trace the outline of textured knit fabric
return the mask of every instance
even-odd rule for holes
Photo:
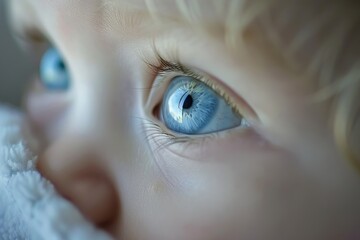
[[[52,184],[41,176],[35,169],[36,157],[30,150],[29,146],[36,146],[36,142],[31,138],[22,115],[18,112],[10,107],[0,106],[0,240],[68,240],[110,240],[111,238],[106,234],[97,229],[84,219],[77,209],[71,204],[57,194]]]

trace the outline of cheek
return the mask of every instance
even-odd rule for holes
[[[221,182],[230,188],[235,184],[247,182],[251,184],[255,177],[258,179],[265,178],[282,178],[284,173],[295,170],[296,161],[293,161],[294,157],[286,151],[276,148],[264,140],[257,134],[253,131],[249,131],[239,132],[214,139],[206,139],[203,141],[183,143],[177,143],[164,148],[157,148],[150,140],[150,145],[153,150],[154,160],[167,180],[173,185],[183,190],[197,192],[201,189],[206,189],[209,185],[216,186]],[[268,183],[268,179],[263,181]],[[260,179],[255,182],[260,182]]]
[[[60,127],[61,123],[66,118],[66,114],[68,109],[70,105],[69,101],[66,95],[61,93],[37,93],[37,91],[30,91],[25,100],[25,106],[27,114],[31,124],[37,132],[47,138],[53,138],[56,133]]]
[[[305,199],[301,194],[306,193],[309,187],[298,160],[288,152],[274,147],[262,140],[255,133],[246,133],[245,136],[237,134],[214,140],[205,141],[201,146],[187,144],[185,148],[175,144],[168,148],[155,152],[155,160],[165,177],[175,189],[174,201],[179,203],[178,208],[183,210],[177,213],[181,218],[182,230],[188,234],[185,239],[221,239],[225,236],[230,239],[252,239],[252,236],[262,236],[257,239],[263,239],[265,235],[257,231],[261,228],[264,234],[269,224],[284,224],[284,219],[288,218],[287,212],[299,215],[296,211],[299,199]]]
[[[67,102],[63,101],[63,96],[50,95],[46,96],[30,96],[27,100],[26,105],[27,111],[31,120],[38,126],[44,126],[56,121],[65,110],[67,106]]]

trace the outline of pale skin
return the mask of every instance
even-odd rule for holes
[[[119,0],[119,9],[101,7],[100,0],[77,1],[11,0],[9,4],[14,31],[20,33],[25,25],[37,29],[61,52],[71,73],[71,88],[65,92],[56,93],[45,90],[36,78],[26,100],[26,109],[32,124],[43,140],[39,153],[38,167],[42,174],[52,181],[60,193],[74,203],[89,220],[118,239],[129,240],[159,240],[282,239],[351,239],[360,227],[360,176],[349,165],[336,148],[327,121],[329,114],[323,104],[312,104],[307,101],[310,89],[302,83],[302,78],[272,58],[263,47],[254,47],[252,51],[236,52],[228,48],[220,34],[202,33],[184,23],[155,25],[141,0],[131,3]],[[181,62],[209,76],[242,111],[251,124],[245,128],[233,128],[208,136],[195,136],[194,140],[158,148],[149,122],[156,122],[165,132],[169,132],[154,111],[161,101],[167,85],[153,86],[155,77],[144,62],[144,56],[151,60],[155,59],[154,44],[159,53],[171,62],[176,51]],[[167,17],[177,13],[168,1],[157,15],[166,22]],[[118,18],[110,14],[116,11]]]

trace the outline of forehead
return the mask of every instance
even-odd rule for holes
[[[245,0],[224,0],[220,1],[212,0],[198,0],[194,1],[188,0],[16,0],[8,2],[12,5],[21,6],[23,7],[22,15],[32,15],[33,18],[43,21],[49,19],[65,20],[70,18],[73,19],[80,19],[89,16],[94,22],[99,21],[103,18],[107,20],[119,20],[119,17],[128,20],[129,15],[140,15],[154,19],[161,19],[168,18],[176,21],[189,22],[193,23],[196,21],[210,24],[224,22],[226,18],[226,10],[236,3],[242,2]]]
[[[133,34],[152,34],[157,26],[163,29],[172,24],[186,24],[192,28],[196,27],[218,33],[224,28],[224,23],[228,22],[227,15],[228,9],[239,7],[244,0],[198,0],[194,1],[190,0],[14,0],[11,4],[24,6],[21,14],[17,14],[17,21],[20,15],[32,15],[33,20],[21,22],[35,22],[36,28],[44,29],[48,30],[54,27],[60,31],[73,29],[77,31],[76,26],[90,26],[96,31],[104,31],[129,37]],[[33,15],[28,13],[33,11]],[[239,13],[235,15],[239,18]],[[72,35],[69,33],[62,35]]]
[[[188,13],[188,16],[193,15],[201,15],[205,17],[216,17],[216,15],[225,13],[224,9],[229,9],[229,5],[239,5],[246,0],[223,0],[219,1],[213,0],[140,0],[65,0],[36,0],[38,1],[27,0],[30,4],[39,7],[56,7],[59,11],[64,10],[70,10],[75,8],[78,11],[85,11],[90,8],[95,7],[102,9],[102,8],[117,10],[132,10],[156,13],[160,15],[166,15],[170,16]],[[26,1],[16,0],[20,3]]]
[[[351,4],[347,1],[331,0],[304,1],[300,0],[289,1],[279,0],[156,0],[12,0],[10,4],[25,5],[22,16],[29,16],[32,9],[35,9],[34,16],[44,22],[54,21],[62,24],[63,29],[72,28],[74,21],[81,21],[78,26],[96,25],[101,29],[105,28],[122,32],[136,29],[147,32],[152,31],[154,19],[163,24],[175,22],[186,23],[191,26],[207,27],[206,30],[221,34],[230,43],[235,46],[239,46],[239,38],[243,37],[245,30],[254,30],[261,33],[260,38],[272,38],[279,47],[280,51],[284,51],[285,45],[295,46],[296,54],[301,55],[302,61],[307,61],[303,49],[307,48],[310,53],[316,52],[323,43],[332,39],[330,26],[353,25],[359,17],[358,10],[358,5]],[[175,21],[167,21],[168,18]],[[319,16],[319,12],[324,13]]]

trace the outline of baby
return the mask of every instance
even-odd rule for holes
[[[360,6],[357,1],[343,0],[76,0],[8,0],[9,15],[14,34],[22,46],[30,51],[39,69],[25,100],[28,117],[41,142],[37,166],[42,175],[52,182],[60,194],[73,203],[88,220],[117,239],[129,240],[360,240],[360,174],[359,145],[360,128],[359,109],[360,83]]]

